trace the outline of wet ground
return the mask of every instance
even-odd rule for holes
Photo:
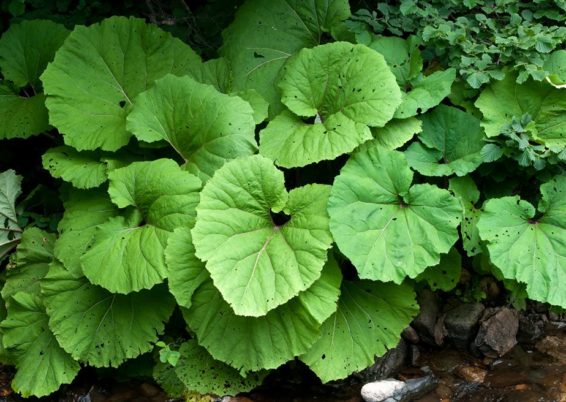
[[[517,345],[512,351],[502,358],[498,359],[485,358],[481,359],[465,353],[449,349],[443,350],[423,351],[415,362],[418,367],[407,367],[394,377],[403,380],[415,378],[423,375],[422,366],[430,367],[440,382],[437,387],[426,395],[419,398],[414,402],[566,402],[566,365],[535,349],[529,350]],[[305,384],[304,377],[298,377],[296,371],[291,370],[283,373],[289,381],[278,381],[244,396],[223,399],[227,402],[361,402],[360,389],[363,384],[358,382],[344,382],[332,387],[317,385],[315,379],[310,379]],[[83,376],[77,383],[67,387],[61,394],[40,401],[82,402],[163,402],[172,401],[157,387],[149,382],[133,381],[125,383],[116,383],[108,379],[90,386]],[[12,394],[9,388],[11,369],[4,368],[0,373],[0,402],[26,401]],[[27,401],[39,401],[38,399],[27,399]],[[192,399],[196,402],[202,402],[197,399]]]

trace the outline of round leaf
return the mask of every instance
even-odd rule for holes
[[[234,72],[234,90],[256,89],[277,111],[281,108],[279,101],[280,95],[275,85],[282,67],[288,58],[303,48],[320,44],[323,34],[331,31],[350,15],[348,0],[331,0],[322,2],[310,0],[247,0],[237,11],[234,22],[223,33],[223,45],[219,52],[229,60]]]
[[[105,163],[100,160],[101,155],[97,152],[79,152],[70,147],[64,146],[49,149],[42,157],[43,167],[49,171],[54,178],[61,178],[65,181],[69,182],[79,189],[95,188],[107,180],[106,172],[107,168]]]
[[[156,82],[154,87],[139,95],[136,99],[131,113],[128,117],[127,127],[138,139],[148,142],[166,140],[185,160],[187,170],[205,180],[212,176],[215,170],[222,166],[227,160],[254,154],[256,150],[254,112],[249,104],[238,97],[222,94],[211,86],[199,83],[189,77],[177,77],[169,75]]]
[[[345,281],[342,286],[342,292],[337,310],[323,325],[321,329],[322,336],[301,359],[312,369],[323,382],[345,378],[352,373],[363,369],[373,364],[376,356],[381,356],[399,343],[401,333],[410,323],[418,311],[413,290],[407,285],[397,285],[366,281],[354,282]]]
[[[76,277],[58,265],[54,265],[41,284],[49,317],[49,325],[60,345],[77,360],[83,361],[96,367],[116,367],[126,360],[150,351],[164,328],[164,323],[169,319],[174,307],[174,302],[164,287],[158,286],[151,290],[127,295],[113,294],[102,288],[91,284],[83,277]]]
[[[12,382],[12,388],[24,397],[33,396],[39,397],[51,394],[59,389],[61,385],[70,383],[78,373],[80,366],[70,355],[61,348],[48,326],[48,318],[38,293],[19,292],[13,296],[12,300],[8,307],[7,318],[1,323],[2,333],[2,341],[5,348],[16,355],[16,362],[17,372]]]
[[[113,202],[121,208],[130,207],[138,208],[132,213],[127,211],[123,216],[111,219],[97,227],[88,251],[82,256],[80,260],[84,274],[92,283],[116,293],[127,293],[151,288],[156,284],[163,282],[167,275],[164,252],[168,237],[175,228],[184,226],[189,227],[194,224],[195,208],[199,198],[200,180],[194,176],[180,169],[174,161],[165,159],[148,162],[136,162],[124,168],[116,169],[109,174],[110,184],[109,193]]]
[[[284,304],[272,310],[263,317],[247,317],[236,315],[229,305],[224,301],[221,295],[210,280],[203,283],[195,292],[190,309],[183,311],[189,327],[196,333],[199,344],[205,347],[215,359],[222,361],[243,373],[275,368],[299,355],[305,353],[316,341],[320,335],[319,329],[322,323],[334,313],[339,295],[341,274],[336,264],[333,262],[328,264],[320,278],[306,291]]]
[[[25,20],[16,24],[11,24],[9,28],[0,39],[0,67],[4,79],[11,81],[19,87],[24,87],[30,84],[38,90],[39,78],[49,62],[51,62],[57,50],[63,43],[70,32],[62,25],[46,20]]]
[[[458,201],[447,191],[428,184],[419,184],[411,186],[412,174],[402,153],[383,149],[373,141],[355,153],[346,164],[334,181],[328,205],[330,217],[330,229],[339,248],[353,263],[361,278],[401,283],[407,276],[414,278],[426,268],[439,262],[441,253],[447,253],[458,237],[457,228],[461,218],[461,207]]]
[[[354,45],[342,42],[338,42],[303,50],[286,64],[283,77],[279,84],[282,90],[282,102],[296,115],[302,117],[315,117],[314,124],[305,123],[300,118],[288,113],[284,113],[271,122],[260,134],[260,152],[274,160],[278,165],[286,167],[297,167],[328,159],[333,159],[342,154],[350,152],[359,145],[372,137],[368,126],[382,127],[392,118],[395,110],[400,103],[401,93],[393,75],[381,55],[362,45]]]
[[[182,356],[175,368],[175,372],[188,390],[197,392],[201,394],[230,395],[236,395],[241,392],[249,391],[261,384],[265,373],[261,374],[250,374],[245,377],[241,376],[238,371],[224,363],[214,360],[206,350],[198,345],[196,341],[191,340],[181,345],[179,352]]]
[[[131,134],[126,131],[126,117],[135,96],[144,91],[157,79],[167,74],[184,75],[200,64],[200,58],[187,45],[155,26],[146,24],[142,19],[115,16],[88,27],[76,26],[41,77],[48,98],[47,103],[51,124],[64,134],[65,143],[79,150],[93,150],[98,148],[114,151],[128,143]]]
[[[483,161],[481,150],[485,144],[484,140],[485,136],[481,127],[479,119],[465,112],[453,107],[441,105],[422,117],[423,129],[419,138],[426,147],[418,143],[412,143],[405,153],[410,166],[424,175],[431,176],[442,176],[454,174],[458,176],[463,176],[475,170]]]
[[[563,241],[566,237],[566,177],[559,176],[541,186],[542,198],[538,207],[539,217],[534,206],[516,196],[490,200],[486,202],[477,226],[481,239],[487,242],[491,262],[497,266],[506,279],[511,279],[527,284],[527,294],[532,299],[566,308],[566,294],[562,285],[566,279],[566,246]]]
[[[512,74],[508,74],[504,80],[494,82],[484,89],[475,104],[483,114],[482,124],[488,137],[493,137],[499,135],[505,127],[511,124],[514,117],[520,120],[526,113],[532,118],[536,137],[547,146],[566,146],[566,116],[563,112],[566,107],[566,91],[558,89],[547,83],[529,80],[522,84],[516,83],[516,77]]]
[[[0,119],[3,123],[0,126],[0,139],[25,138],[36,135],[48,130],[49,126],[48,121],[48,112],[45,106],[45,96],[42,94],[30,97],[26,97],[20,96],[9,89],[4,87],[0,87]]]
[[[319,277],[327,257],[327,251],[333,242],[328,227],[328,217],[325,206],[330,187],[322,185],[310,185],[295,189],[288,193],[285,188],[283,173],[275,168],[270,160],[258,155],[227,162],[207,183],[201,193],[201,199],[197,209],[197,219],[192,234],[197,256],[204,261],[216,287],[238,315],[261,316],[305,290]],[[285,214],[290,221],[282,224],[274,222],[270,212]]]

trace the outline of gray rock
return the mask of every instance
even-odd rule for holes
[[[518,329],[517,339],[519,343],[523,343],[531,344],[542,338],[545,332],[545,323],[547,320],[546,315],[542,314],[534,313],[528,313],[522,312],[519,317],[519,331]]]
[[[382,380],[365,384],[361,390],[361,395],[365,402],[381,402],[388,399],[394,395],[396,391],[400,390],[405,387],[405,382],[393,379],[385,379],[387,380]]]
[[[418,344],[420,340],[419,336],[417,332],[412,326],[409,326],[403,330],[402,335],[403,339],[404,339],[408,342],[414,344]]]
[[[430,345],[439,345],[437,337],[435,337],[436,327],[435,329],[440,313],[440,306],[439,301],[435,293],[426,289],[419,293],[418,298],[418,302],[420,306],[420,311],[418,315],[414,320],[412,324],[422,341]]]
[[[483,305],[479,303],[469,303],[465,304],[462,304],[447,312],[444,319],[444,326],[447,336],[459,350],[467,350],[470,343],[474,338],[478,327],[478,323],[485,309]]]
[[[409,352],[409,348],[406,342],[402,338],[395,349],[390,349],[386,354],[379,358],[377,358],[375,364],[362,371],[360,374],[361,378],[365,381],[374,381],[384,379],[390,377],[404,367],[405,364],[408,359]]]
[[[500,308],[491,308],[486,310],[483,315],[478,333],[474,341],[474,347],[486,356],[494,358],[502,356],[511,350],[517,343],[516,337],[519,326],[519,317],[517,311],[504,307]]]
[[[402,388],[396,390],[392,396],[384,400],[383,402],[406,402],[413,401],[421,397],[435,389],[438,384],[437,378],[431,373],[423,377],[415,379],[407,380]]]

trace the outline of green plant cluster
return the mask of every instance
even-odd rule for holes
[[[21,207],[22,179],[12,168],[0,173],[0,258],[10,255],[1,292],[4,308],[1,324],[1,357],[18,368],[12,387],[23,395],[44,396],[73,380],[82,366],[119,367],[141,356],[154,356],[154,377],[169,393],[233,394],[255,388],[273,369],[298,358],[324,382],[340,379],[365,368],[398,343],[402,331],[418,313],[415,291],[423,287],[448,292],[457,286],[462,268],[502,279],[515,299],[526,297],[566,309],[566,293],[561,284],[566,278],[566,179],[563,156],[566,148],[566,91],[544,81],[520,79],[511,71],[476,94],[463,86],[454,67],[432,68],[416,36],[351,35],[346,29],[354,20],[347,0],[248,0],[237,10],[234,20],[224,31],[217,57],[205,61],[190,46],[143,19],[117,16],[70,30],[50,20],[31,20],[11,25],[0,40],[2,143],[48,138],[51,144],[38,162],[57,184],[63,212],[55,227],[29,218]],[[548,148],[557,157],[540,166],[540,147]],[[535,158],[525,162],[516,152],[534,152]]]
[[[368,9],[360,9],[348,23],[348,27],[358,35],[366,35],[370,32],[378,34],[390,34],[398,36],[415,35],[421,39],[425,46],[428,56],[454,67],[472,88],[479,88],[483,85],[495,80],[503,80],[507,68],[516,71],[518,83],[524,83],[530,78],[540,81],[555,72],[547,60],[553,51],[563,49],[566,42],[566,3],[562,0],[544,0],[526,1],[504,0],[434,0],[428,1],[402,0],[379,2]]]

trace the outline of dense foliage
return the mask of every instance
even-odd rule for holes
[[[347,0],[248,0],[227,18],[219,48],[211,31],[206,41],[178,37],[137,17],[113,16],[92,24],[88,14],[74,26],[62,26],[59,18],[14,20],[0,39],[0,117],[0,258],[6,266],[2,289],[1,356],[18,369],[12,387],[23,395],[44,396],[73,380],[82,366],[122,367],[135,359],[141,365],[149,360],[154,377],[173,395],[187,390],[221,395],[254,389],[273,369],[298,358],[324,382],[340,379],[365,368],[399,342],[401,332],[419,312],[415,293],[425,287],[466,297],[484,297],[476,282],[458,288],[459,273],[464,268],[476,277],[492,275],[506,284],[509,300],[521,305],[527,298],[566,309],[566,172],[566,51],[564,47],[566,9],[562,1],[513,2],[480,0],[378,3],[377,8],[354,10]],[[45,18],[53,12],[47,2],[36,10]],[[221,1],[202,6],[212,16]],[[18,1],[11,1],[11,13],[19,17]]]

